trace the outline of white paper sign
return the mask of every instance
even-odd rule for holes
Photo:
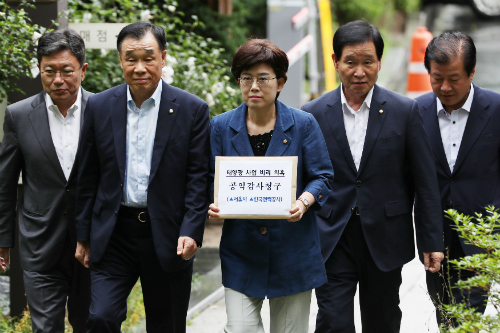
[[[76,31],[84,40],[86,49],[116,49],[117,45],[117,37],[119,33],[125,26],[129,25],[129,23],[69,23],[68,28]]]
[[[216,159],[215,191],[216,195],[215,203],[220,209],[220,217],[225,218],[286,218],[290,215],[289,211],[295,202],[297,157],[218,157]]]

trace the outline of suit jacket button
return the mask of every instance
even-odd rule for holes
[[[69,192],[71,190],[67,188],[66,191],[67,192]]]
[[[357,180],[356,182],[356,186],[359,187],[360,187],[362,183],[361,180]]]
[[[453,178],[449,180],[451,181],[450,182],[453,184],[455,181]]]
[[[319,201],[321,201],[323,197],[321,196],[323,195],[319,195],[318,198]]]
[[[260,233],[263,235],[267,234],[267,228],[265,227],[261,227],[260,229]]]
[[[123,188],[123,184],[120,184],[121,188]]]
[[[286,144],[287,142],[287,140],[285,138],[283,141],[283,144]]]
[[[355,212],[354,211],[354,207],[351,208],[351,213]]]

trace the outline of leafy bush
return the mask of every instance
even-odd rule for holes
[[[167,47],[168,57],[167,65],[164,69],[164,78],[168,83],[185,90],[203,99],[209,104],[211,114],[215,115],[231,109],[237,106],[242,102],[241,97],[229,83],[229,77],[225,75],[228,63],[220,57],[224,50],[220,48],[218,43],[211,39],[202,37],[196,33],[197,29],[204,26],[196,16],[191,17],[191,23],[185,23],[185,14],[177,10],[177,1],[169,0],[159,3],[152,0],[141,2],[137,0],[93,0],[89,2],[81,0],[74,0],[69,2],[69,22],[97,22],[130,23],[147,20],[164,28],[167,35],[168,43]],[[87,50],[87,59],[89,67],[86,77],[82,84],[85,89],[94,92],[99,92],[125,82],[124,81],[116,50],[106,50]]]
[[[188,15],[183,21],[193,21],[189,18],[193,15],[199,18],[205,25],[200,29],[199,34],[206,38],[211,38],[218,41],[224,49],[222,56],[226,61],[231,62],[234,54],[239,46],[245,43],[248,38],[252,37],[265,38],[267,30],[267,4],[266,0],[232,0],[233,11],[231,15],[220,15],[217,10],[217,2],[213,2],[211,7],[208,1],[204,3],[198,0],[184,0],[179,2],[179,9]]]
[[[36,65],[36,51],[34,43],[45,29],[35,24],[32,24],[24,8],[35,7],[24,0],[15,8],[9,8],[7,0],[0,0],[0,59],[3,59],[0,63],[0,102],[6,98],[7,92],[16,90],[21,91],[15,84],[20,77],[28,76],[32,76],[30,68]]]
[[[478,214],[474,217],[461,214],[454,210],[447,210],[448,217],[453,220],[459,233],[463,235],[466,244],[472,244],[484,250],[484,253],[477,254],[465,257],[459,260],[450,260],[450,264],[456,265],[460,270],[474,271],[477,275],[469,279],[457,282],[457,286],[463,290],[469,290],[473,288],[481,288],[489,297],[489,301],[498,312],[493,315],[483,315],[467,308],[465,304],[458,304],[454,302],[450,305],[440,305],[441,314],[447,324],[440,327],[441,333],[475,333],[500,332],[500,240],[500,235],[498,231],[500,227],[500,214],[492,207],[486,207],[486,216]]]
[[[331,1],[332,9],[334,16],[340,25],[344,24],[351,21],[363,18],[377,25],[379,29],[387,28],[392,22],[395,11],[406,13],[417,10],[420,4],[420,0],[337,0],[335,1]]]

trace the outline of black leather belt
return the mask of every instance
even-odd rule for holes
[[[140,222],[148,222],[150,221],[150,217],[147,208],[140,208],[124,206],[122,205],[119,210],[118,217],[134,220],[136,220]]]

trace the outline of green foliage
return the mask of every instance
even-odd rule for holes
[[[465,304],[458,304],[454,302],[450,305],[440,305],[441,313],[446,324],[440,327],[441,333],[473,333],[500,332],[500,291],[499,287],[500,279],[500,235],[498,231],[500,227],[500,214],[492,207],[486,207],[486,216],[478,214],[474,217],[461,214],[454,210],[447,210],[448,217],[453,220],[459,233],[463,235],[466,244],[471,244],[484,250],[484,253],[468,256],[458,260],[450,260],[450,264],[455,265],[461,270],[473,271],[477,275],[469,279],[458,281],[457,286],[462,290],[468,290],[472,288],[481,288],[489,297],[489,301],[498,312],[493,315],[484,315],[477,313],[472,309],[467,308]],[[458,326],[452,323],[456,321]]]
[[[354,20],[365,19],[369,22],[373,23],[379,27],[379,29],[385,27],[391,23],[393,15],[398,11],[404,14],[418,9],[420,4],[420,0],[337,0],[335,1],[331,1],[332,11],[339,25],[341,25]]]
[[[4,317],[0,312],[0,332],[11,333],[32,333],[32,327],[30,315],[28,311],[23,312],[20,318],[14,317]]]
[[[7,92],[16,90],[21,91],[15,84],[16,80],[22,77],[27,76],[32,77],[30,68],[36,65],[36,51],[34,47],[34,41],[43,33],[44,29],[32,23],[27,14],[24,8],[35,7],[24,0],[15,8],[9,8],[7,0],[0,0],[0,59],[3,59],[0,63],[0,101],[6,98]]]
[[[168,55],[167,64],[164,73],[167,83],[185,90],[207,101],[209,105],[211,114],[215,115],[234,108],[240,104],[242,100],[229,83],[229,78],[225,74],[228,66],[226,61],[220,57],[223,50],[213,39],[201,37],[196,31],[205,25],[195,16],[191,17],[191,22],[184,22],[185,14],[177,9],[178,2],[171,0],[166,0],[160,3],[150,0],[141,1],[135,0],[94,0],[90,2],[81,0],[71,0],[69,4],[69,22],[90,22],[95,23],[102,22],[131,23],[147,19],[153,23],[163,27],[167,34],[168,43],[167,48]],[[122,72],[119,63],[119,58],[116,50],[87,50],[87,59],[89,66],[86,77],[82,85],[86,89],[93,92],[99,92],[124,83]]]
[[[196,0],[184,0],[179,2],[179,10],[187,14],[184,21],[193,22],[189,19],[193,14],[205,23],[199,33],[206,38],[210,38],[219,42],[224,49],[221,57],[230,63],[235,52],[238,47],[246,42],[247,38],[254,37],[264,38],[266,36],[267,24],[267,4],[266,0],[232,0],[233,11],[231,15],[220,15],[217,10],[216,6],[210,7],[207,1],[203,2]]]

